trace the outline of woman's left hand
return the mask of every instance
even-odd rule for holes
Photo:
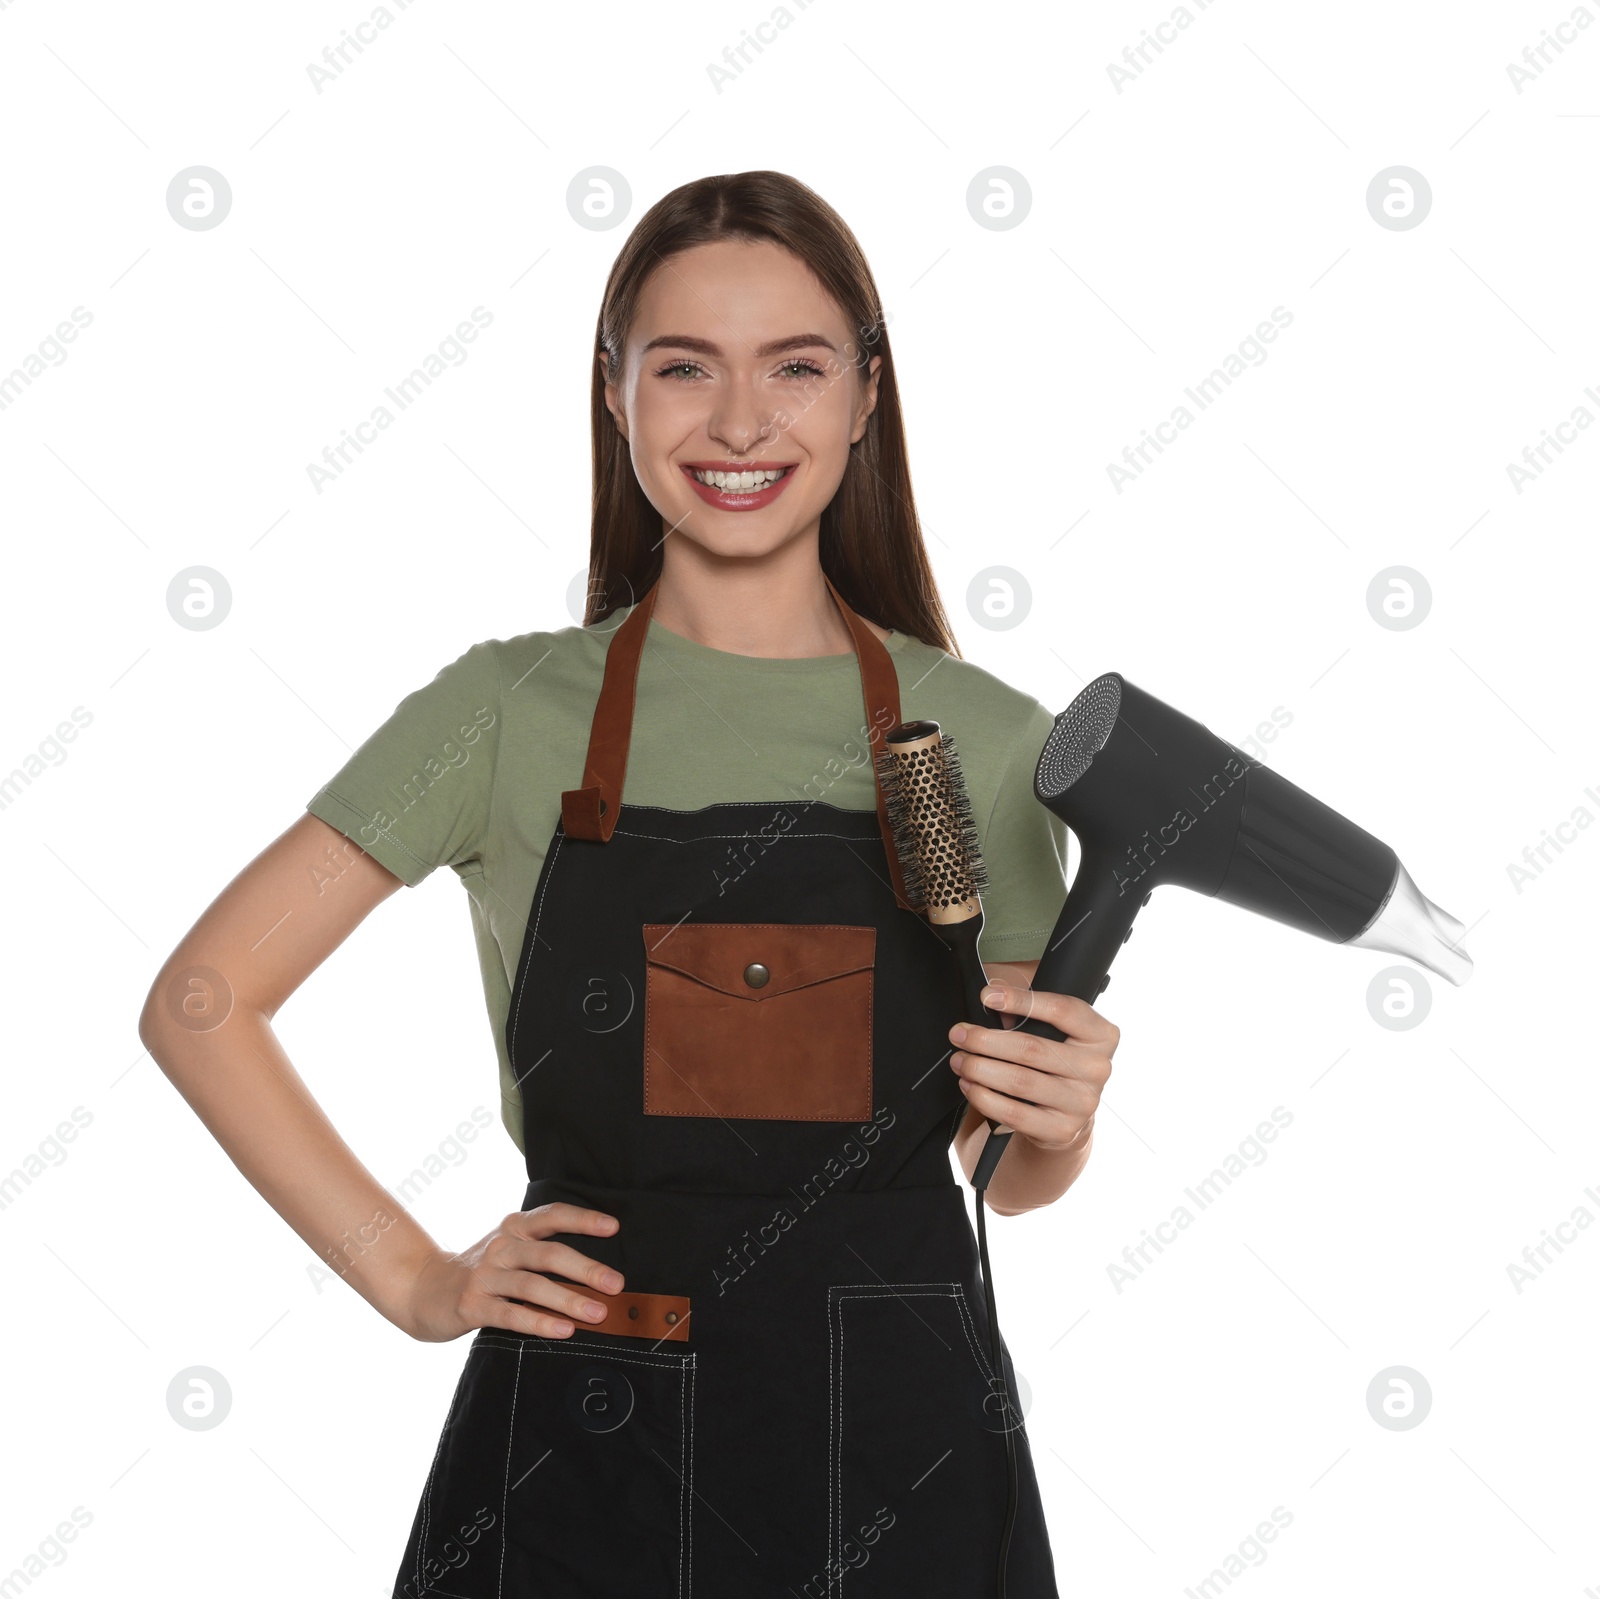
[[[1035,1016],[1066,1036],[1061,1041],[968,1023],[953,1024],[948,1036],[955,1046],[949,1061],[971,1106],[982,1115],[1015,1130],[1016,1135],[1046,1151],[1066,1150],[1083,1136],[1096,1112],[1120,1037],[1120,1030],[1081,998],[990,981],[982,996],[985,1005],[1021,1022]]]

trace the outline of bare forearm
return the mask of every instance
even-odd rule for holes
[[[258,1011],[238,1006],[219,1028],[192,1032],[170,1022],[142,1023],[140,1033],[156,1062],[255,1189],[324,1262],[391,1321],[425,1258],[439,1251],[434,1241],[370,1174],[318,1106],[284,1052],[267,1018]]]
[[[990,1210],[1003,1215],[1015,1215],[1047,1205],[1060,1198],[1077,1179],[1088,1160],[1093,1138],[1094,1122],[1092,1115],[1072,1145],[1060,1150],[1045,1150],[1019,1135],[1013,1135],[985,1192]]]

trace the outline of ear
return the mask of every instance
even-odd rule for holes
[[[605,403],[612,416],[620,434],[625,441],[628,437],[625,411],[621,408],[617,382],[610,376],[608,353],[601,349],[596,356],[604,382],[603,395]]]
[[[874,355],[868,363],[868,374],[863,384],[861,398],[857,405],[850,442],[854,444],[864,436],[868,419],[876,407],[878,396],[878,376],[882,361],[881,355]]]

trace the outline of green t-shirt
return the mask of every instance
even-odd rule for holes
[[[534,632],[476,643],[400,704],[306,805],[310,812],[343,833],[410,887],[449,864],[467,890],[499,1068],[503,1123],[523,1150],[522,1106],[503,1035],[531,902],[561,808],[561,792],[582,784],[589,734],[611,635],[633,608],[625,607],[593,626]],[[872,810],[876,802],[856,653],[785,659],[747,656],[702,646],[651,620],[641,660],[623,803],[685,809],[732,801],[819,801],[847,809]],[[937,720],[956,743],[989,880],[979,954],[992,961],[1027,961],[1039,958],[1065,898],[1067,851],[1065,826],[1032,796],[1033,773],[1054,717],[1041,703],[976,666],[894,631],[885,642],[897,672],[902,718]]]

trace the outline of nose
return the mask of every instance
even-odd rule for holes
[[[775,432],[776,426],[772,411],[741,385],[733,385],[718,404],[708,422],[708,433],[726,447],[731,455],[741,455],[756,448]]]

